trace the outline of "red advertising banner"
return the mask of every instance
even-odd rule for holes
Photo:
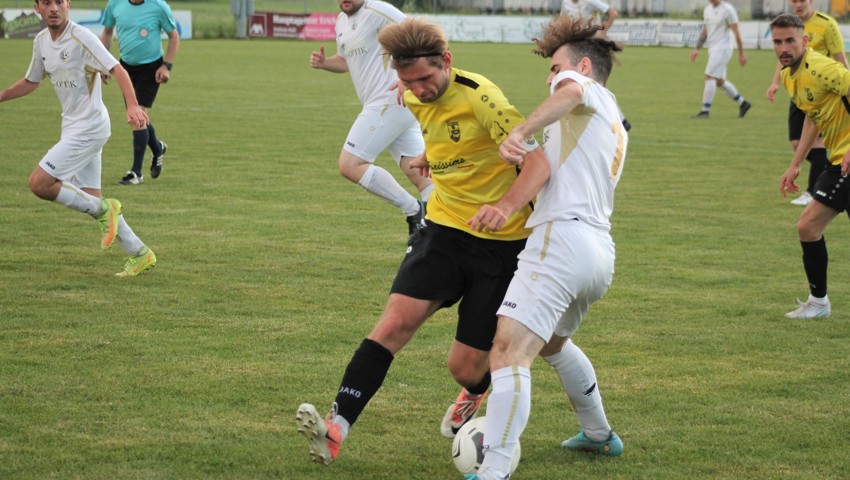
[[[248,33],[249,37],[279,38],[322,41],[335,40],[334,27],[337,15],[332,13],[321,13],[299,14],[267,12],[255,12],[249,19]]]

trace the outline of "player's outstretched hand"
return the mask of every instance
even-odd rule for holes
[[[787,192],[794,193],[798,192],[800,188],[796,185],[795,181],[798,176],[800,172],[799,167],[790,167],[783,175],[780,180],[780,190],[784,198]]]
[[[748,60],[745,54],[746,53],[741,52],[739,55],[739,63],[741,66],[745,66]]]
[[[522,136],[514,133],[516,132],[514,131],[501,143],[499,149],[500,156],[507,164],[521,166],[523,162],[524,157],[527,152],[526,148],[523,146],[524,140]]]
[[[767,99],[768,97],[769,102],[773,103],[775,99],[775,95],[778,90],[778,85],[773,83],[772,83],[768,89],[766,93]]]
[[[310,66],[316,69],[320,69],[324,67],[326,57],[323,44],[321,45],[319,51],[312,51],[310,59]]]
[[[467,223],[474,230],[480,232],[484,231],[489,232],[495,232],[501,229],[508,221],[508,217],[502,210],[495,206],[491,205],[483,205],[478,211]]]
[[[426,152],[424,152],[419,155],[410,161],[408,165],[412,169],[419,169],[419,172],[422,177],[431,177],[430,167],[427,159]]]
[[[139,106],[129,107],[127,110],[127,123],[130,124],[133,130],[140,130],[146,128],[149,122],[149,119],[147,114],[143,108]]]
[[[397,103],[402,106],[406,106],[404,99],[404,94],[407,88],[400,79],[398,82],[390,87],[390,91],[396,90],[397,99]]]

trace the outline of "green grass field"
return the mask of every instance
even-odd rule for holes
[[[354,427],[337,463],[326,469],[308,462],[306,443],[295,431],[294,413],[301,401],[328,408],[349,357],[376,320],[405,247],[407,227],[401,215],[340,177],[336,169],[338,150],[359,107],[348,77],[310,70],[307,59],[317,44],[277,41],[183,41],[171,82],[162,89],[151,117],[170,150],[161,178],[131,188],[114,185],[130,166],[131,141],[117,85],[104,88],[112,117],[113,135],[103,154],[104,192],[124,202],[126,219],[159,256],[158,267],[136,279],[113,278],[123,263],[120,249],[101,253],[96,223],[83,215],[33,197],[27,186],[28,175],[59,136],[59,106],[48,84],[28,97],[0,105],[0,479],[459,479],[450,459],[450,442],[438,435],[438,423],[457,390],[444,364],[453,333],[454,312],[436,314],[397,358],[383,388]],[[692,65],[686,49],[631,47],[625,51],[609,83],[634,126],[613,222],[619,252],[613,289],[592,310],[575,340],[595,363],[611,424],[626,442],[623,456],[613,459],[563,452],[558,444],[578,429],[554,373],[542,362],[535,363],[533,405],[516,480],[567,478],[602,479],[847,479],[850,460],[843,447],[850,423],[849,223],[843,215],[827,230],[833,317],[807,321],[782,318],[807,291],[795,226],[800,210],[778,194],[778,180],[791,158],[786,133],[787,96],[770,105],[763,97],[775,65],[772,52],[752,51],[745,69],[730,62],[729,77],[755,105],[745,119],[737,119],[737,106],[719,93],[709,122],[688,119],[700,107],[705,53]],[[546,96],[547,61],[532,56],[528,45],[454,44],[456,66],[489,76],[526,113]],[[0,88],[24,75],[32,51],[29,40],[0,40]],[[402,178],[386,155],[378,162]]]

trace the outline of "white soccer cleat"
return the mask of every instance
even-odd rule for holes
[[[799,300],[797,300],[799,307],[793,311],[785,314],[785,317],[790,318],[819,318],[830,317],[831,309],[828,297],[820,299],[810,296],[805,303]]]
[[[809,204],[813,199],[812,195],[808,191],[804,191],[800,196],[790,202],[793,205],[801,206],[805,206]]]

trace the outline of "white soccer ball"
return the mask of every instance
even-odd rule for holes
[[[457,469],[463,474],[472,474],[476,473],[484,459],[483,444],[485,420],[485,416],[480,416],[472,419],[460,428],[453,440],[452,447],[452,459]],[[511,475],[516,470],[521,454],[521,448],[518,442],[512,460],[510,471]]]

